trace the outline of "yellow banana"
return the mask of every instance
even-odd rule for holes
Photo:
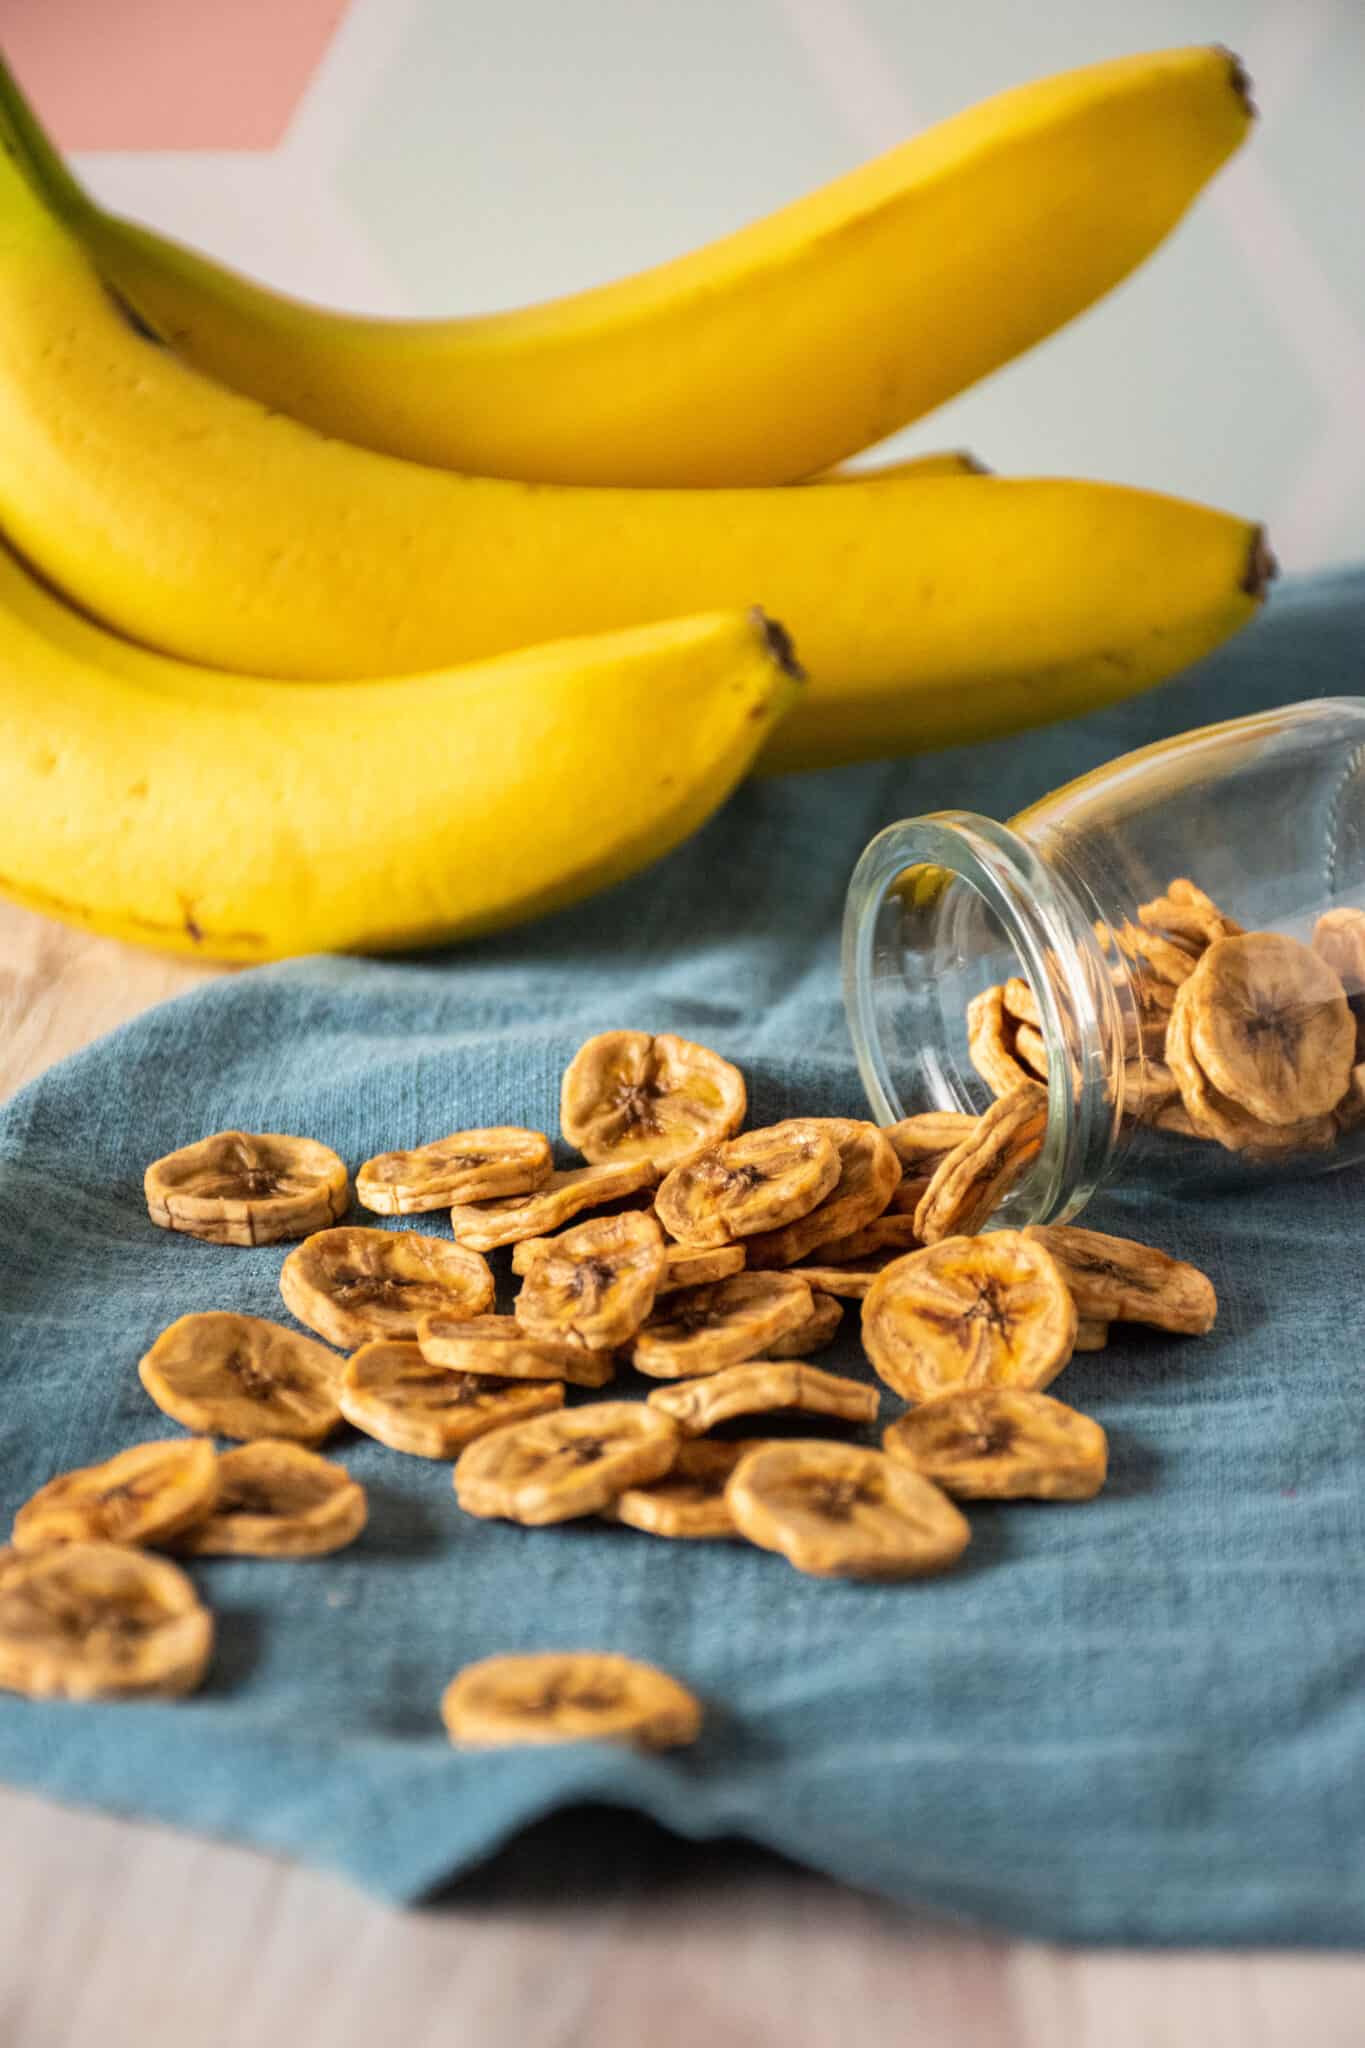
[[[798,689],[784,634],[755,615],[713,615],[540,648],[476,666],[373,685],[272,682],[195,669],[130,645],[71,611],[0,547],[0,891],[26,906],[123,940],[215,958],[256,961],[312,950],[380,950],[428,944],[496,928],[577,899],[634,871],[685,838],[731,791]]]
[[[804,701],[767,753],[767,765],[800,766],[969,738],[1134,692],[1231,633],[1254,612],[1262,581],[1259,531],[1235,518],[1176,500],[1102,485],[976,477],[914,478],[819,489],[688,491],[572,488],[453,476],[328,439],[206,379],[130,326],[73,239],[40,205],[10,159],[0,154],[0,527],[41,572],[84,609],[135,640],[216,668],[299,678],[387,676],[468,661],[554,638],[760,602],[792,629],[812,680]]]
[[[1120,59],[1027,84],[977,105],[769,217],[698,251],[620,282],[515,312],[448,320],[394,321],[336,314],[278,295],[145,228],[99,211],[68,176],[10,80],[0,84],[10,128],[59,208],[68,212],[112,285],[187,358],[228,385],[324,431],[387,453],[485,475],[577,483],[690,486],[777,483],[805,477],[879,441],[1037,342],[1113,287],[1156,247],[1247,132],[1253,114],[1241,65],[1221,48],[1186,48]]]

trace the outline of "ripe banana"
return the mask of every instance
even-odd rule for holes
[[[1030,83],[975,106],[769,217],[679,259],[617,283],[515,312],[432,321],[383,321],[329,312],[274,293],[147,229],[98,210],[64,169],[11,80],[0,82],[10,132],[123,297],[184,356],[231,387],[329,433],[389,454],[485,475],[587,484],[710,485],[778,483],[805,477],[879,441],[1045,337],[1115,285],[1156,247],[1248,131],[1253,112],[1239,62],[1221,48],[1187,48],[1121,59]]]
[[[653,491],[572,488],[453,476],[328,439],[204,378],[130,325],[76,242],[43,207],[10,158],[0,153],[0,528],[51,582],[88,612],[142,643],[218,668],[307,679],[408,674],[572,635],[759,602],[790,625],[812,679],[804,701],[767,752],[767,766],[812,766],[1008,730],[1134,692],[1214,645],[1253,615],[1265,574],[1259,531],[1240,520],[1173,499],[1101,485],[978,477],[913,477],[819,489]]]
[[[302,684],[237,678],[190,667],[128,644],[70,610],[0,545],[0,891],[26,906],[123,940],[220,959],[258,961],[313,950],[382,950],[430,944],[507,925],[584,896],[638,869],[685,838],[731,791],[799,688],[784,634],[756,616],[717,614],[541,648],[467,668],[372,684]]]

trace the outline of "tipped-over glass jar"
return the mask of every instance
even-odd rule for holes
[[[849,886],[844,935],[845,995],[855,1050],[874,1117],[885,1124],[925,1110],[981,1111],[1011,1087],[1045,1081],[1048,1112],[1041,1148],[997,1212],[1009,1224],[1066,1220],[1115,1176],[1196,1187],[1334,1170],[1365,1157],[1365,753],[1365,698],[1315,700],[1193,731],[1127,755],[1059,790],[1004,825],[973,813],[941,812],[889,826],[866,848]]]

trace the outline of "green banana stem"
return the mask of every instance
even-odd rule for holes
[[[77,219],[93,210],[93,202],[67,165],[62,154],[42,126],[4,58],[0,52],[0,143],[9,146],[36,189],[58,214],[68,219]]]

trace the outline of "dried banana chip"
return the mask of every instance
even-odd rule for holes
[[[281,1438],[313,1445],[336,1429],[341,1418],[336,1396],[344,1361],[319,1343],[262,1318],[230,1312],[214,1311],[183,1316],[161,1333],[137,1367],[144,1388],[162,1411],[192,1431],[238,1439]]]
[[[648,1161],[661,1174],[739,1131],[748,1108],[745,1083],[740,1070],[708,1049],[675,1035],[622,1030],[598,1034],[582,1046],[564,1074],[561,1092],[561,1125],[565,1138],[593,1162],[638,1158]]]
[[[680,1436],[672,1419],[640,1402],[610,1401],[589,1404],[500,1429],[473,1442],[461,1455],[455,1467],[455,1490],[461,1507],[471,1514],[540,1526],[597,1513],[625,1488],[661,1476],[674,1460]]]
[[[1176,1333],[1203,1334],[1212,1328],[1217,1312],[1217,1297],[1212,1283],[1200,1269],[1145,1244],[1081,1227],[1065,1225],[1029,1225],[1023,1236],[1043,1246],[1052,1256],[1075,1301],[1079,1315],[1095,1320],[1136,1322]]]
[[[754,1361],[702,1378],[655,1389],[647,1398],[647,1405],[671,1417],[685,1436],[694,1437],[738,1416],[794,1411],[834,1417],[846,1421],[864,1423],[876,1420],[880,1397],[875,1387],[796,1361]]]
[[[656,1378],[683,1378],[713,1372],[758,1356],[773,1342],[811,1321],[814,1303],[807,1283],[784,1273],[741,1274],[728,1280],[672,1294],[640,1331],[631,1356],[637,1371]]]
[[[898,1253],[917,1248],[920,1242],[915,1232],[913,1214],[902,1211],[882,1215],[845,1236],[821,1242],[813,1247],[810,1255],[812,1263],[827,1265],[860,1264],[888,1251]]]
[[[524,1381],[473,1371],[453,1370],[425,1361],[416,1343],[380,1340],[363,1347],[348,1361],[338,1394],[342,1413],[354,1427],[398,1452],[435,1459],[450,1459],[480,1435],[563,1407],[564,1389],[562,1380]]]
[[[1104,1485],[1107,1469],[1107,1437],[1099,1424],[1049,1395],[1013,1388],[980,1388],[944,1395],[905,1414],[883,1431],[886,1454],[914,1469],[956,1498],[1082,1500],[1094,1497]]]
[[[927,1176],[943,1157],[971,1133],[979,1120],[974,1114],[946,1111],[931,1111],[913,1115],[885,1128],[884,1134],[892,1146],[907,1176]]]
[[[926,1172],[913,1176],[905,1175],[894,1191],[887,1213],[913,1215],[929,1186],[931,1173]],[[977,1118],[965,1120],[974,1126]]]
[[[1014,1027],[1005,1010],[1003,985],[987,988],[971,999],[967,1007],[968,1049],[972,1064],[997,1098],[1007,1097],[1022,1085],[1032,1084],[1033,1078],[1013,1053]]]
[[[533,1192],[548,1183],[554,1168],[550,1143],[544,1134],[517,1126],[468,1129],[413,1150],[384,1153],[367,1161],[356,1174],[356,1196],[366,1208],[381,1214],[408,1214]]]
[[[902,1254],[890,1251],[882,1257],[853,1266],[831,1266],[806,1263],[786,1269],[787,1276],[802,1280],[811,1290],[849,1299],[863,1300],[882,1270]]]
[[[1123,1113],[1139,1122],[1150,1122],[1158,1110],[1177,1099],[1179,1091],[1176,1078],[1171,1068],[1162,1061],[1147,1059],[1127,1061],[1124,1066]]]
[[[544,1187],[535,1193],[478,1203],[453,1205],[449,1216],[456,1241],[480,1253],[555,1232],[583,1212],[629,1196],[652,1185],[658,1177],[648,1159],[625,1159],[552,1173]]]
[[[1173,988],[1179,987],[1195,968],[1199,955],[1195,951],[1139,924],[1126,922],[1115,929],[1115,937],[1120,951],[1129,961],[1140,964],[1144,982],[1164,983]]]
[[[747,1257],[743,1243],[706,1248],[674,1243],[665,1246],[665,1271],[656,1293],[663,1297],[685,1288],[707,1284],[729,1278],[744,1270]]]
[[[1346,1094],[1333,1112],[1333,1120],[1341,1130],[1354,1129],[1365,1117],[1365,1063],[1359,1063],[1352,1070],[1351,1082]]]
[[[159,1226],[213,1242],[251,1246],[301,1237],[340,1219],[350,1202],[346,1166],[334,1151],[314,1140],[271,1133],[255,1134],[224,1130],[171,1153],[147,1166],[143,1182],[149,1217]]]
[[[1083,1317],[1078,1315],[1077,1332],[1073,1348],[1073,1353],[1088,1352],[1097,1352],[1106,1348],[1109,1340],[1109,1325],[1106,1321]]]
[[[826,1118],[810,1121],[834,1143],[839,1159],[839,1178],[817,1205],[803,1216],[746,1240],[750,1267],[788,1266],[810,1255],[825,1256],[817,1250],[830,1240],[847,1238],[884,1214],[903,1174],[895,1149],[883,1131],[871,1123],[859,1120]]]
[[[595,1352],[573,1341],[533,1337],[513,1316],[487,1315],[466,1319],[440,1314],[420,1319],[416,1343],[428,1364],[447,1370],[512,1380],[561,1380],[596,1389],[615,1378],[615,1359],[610,1352]]]
[[[839,1300],[829,1293],[812,1291],[813,1309],[810,1318],[785,1336],[772,1341],[765,1346],[761,1355],[766,1359],[807,1358],[810,1353],[827,1348],[837,1334],[843,1319],[843,1308]]]
[[[1365,991],[1365,910],[1353,907],[1339,907],[1325,912],[1316,920],[1312,935],[1312,949],[1337,975],[1349,995]]]
[[[637,1211],[587,1221],[561,1234],[531,1266],[515,1303],[515,1321],[532,1337],[572,1344],[598,1352],[627,1344],[650,1314],[665,1264],[662,1231],[653,1214]]]
[[[862,1331],[865,1350],[879,1376],[908,1402],[918,1403],[961,1388],[1010,1385],[1038,1391],[1056,1377],[1072,1355],[1078,1313],[1062,1274],[1046,1247],[1028,1234],[1003,1229],[981,1237],[952,1237],[898,1260],[881,1275],[863,1303]]]
[[[451,1741],[458,1747],[495,1747],[597,1740],[624,1742],[652,1749],[689,1745],[699,1735],[703,1710],[695,1697],[675,1679],[655,1667],[612,1652],[545,1652],[494,1656],[459,1671],[443,1695],[441,1711]]]
[[[1324,1149],[1336,1139],[1336,1124],[1330,1114],[1285,1125],[1269,1124],[1215,1090],[1194,1052],[1191,1032],[1192,1002],[1181,999],[1173,1009],[1167,1035],[1167,1058],[1180,1090],[1181,1104],[1195,1135],[1217,1142],[1251,1160],[1275,1160],[1297,1151],[1309,1152]],[[1174,1104],[1158,1110],[1153,1120],[1159,1129],[1178,1130]]]
[[[1219,909],[1212,899],[1188,879],[1180,878],[1171,882],[1165,895],[1139,906],[1137,919],[1148,929],[1165,934],[1180,944],[1197,952],[1219,939],[1240,934],[1243,928]]]
[[[726,1498],[726,1484],[740,1458],[759,1445],[755,1439],[727,1442],[698,1439],[681,1443],[672,1469],[648,1485],[628,1488],[602,1511],[602,1518],[665,1537],[703,1540],[733,1537],[737,1532]]]
[[[1355,1022],[1340,977],[1320,954],[1281,933],[1257,932],[1218,941],[1204,953],[1187,1000],[1190,1048],[1214,1090],[1263,1122],[1281,1127],[1330,1112],[1348,1089],[1355,1052]]]
[[[1021,1023],[1015,1029],[1015,1051],[1018,1061],[1034,1076],[1045,1082],[1048,1076],[1048,1054],[1046,1042],[1041,1031],[1031,1024]]]
[[[1035,1082],[999,1098],[978,1121],[973,1132],[940,1162],[916,1211],[914,1226],[926,1246],[952,1235],[979,1231],[1038,1156],[1047,1127],[1047,1092]]]
[[[294,1317],[338,1347],[349,1350],[375,1338],[413,1339],[421,1316],[442,1312],[465,1317],[478,1316],[493,1303],[494,1280],[485,1260],[467,1246],[420,1234],[359,1227],[345,1227],[316,1233],[286,1257],[279,1278],[280,1293]]]
[[[1006,1015],[1021,1023],[1026,1023],[1040,1030],[1042,1023],[1041,1008],[1030,984],[1020,976],[1012,976],[1007,979],[1002,988],[1002,1001]]]
[[[967,1545],[971,1531],[965,1518],[938,1486],[875,1450],[824,1441],[801,1440],[767,1445],[741,1460],[727,1486],[727,1498],[738,1529],[752,1544],[783,1554],[795,1568],[809,1575],[875,1579],[901,1579],[930,1574],[952,1565]]]
[[[1183,1101],[1179,1100],[1159,1107],[1150,1118],[1152,1128],[1176,1136],[1203,1141],[1206,1135],[1196,1127]]]
[[[182,1554],[306,1557],[330,1554],[350,1544],[364,1529],[368,1515],[365,1489],[339,1465],[295,1443],[262,1439],[248,1443],[219,1457],[220,1500],[210,1516],[181,1535],[176,1547]]]
[[[137,1445],[98,1465],[70,1471],[49,1481],[16,1513],[12,1538],[16,1551],[25,1552],[72,1542],[109,1542],[132,1546],[161,1545],[213,1511],[219,1492],[218,1460],[211,1442],[201,1438],[154,1441]]]
[[[834,1188],[841,1174],[840,1153],[828,1130],[815,1120],[794,1120],[748,1133],[708,1149],[688,1164],[668,1173],[655,1197],[656,1214],[672,1237],[689,1245],[712,1245],[769,1231],[808,1213]]]
[[[133,1695],[172,1697],[194,1690],[204,1675],[212,1649],[214,1624],[185,1574],[171,1561],[113,1543],[67,1543],[25,1555],[13,1553],[0,1577],[0,1688],[34,1697],[87,1700]]]

